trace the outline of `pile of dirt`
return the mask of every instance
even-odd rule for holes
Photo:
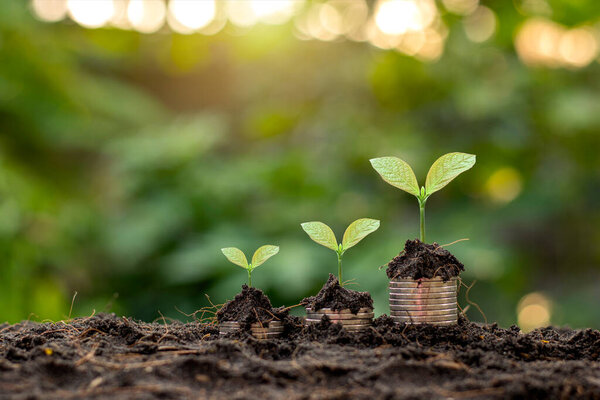
[[[307,326],[297,317],[285,317],[288,328],[280,340],[259,341],[246,332],[236,336],[220,337],[214,323],[142,323],[110,313],[58,323],[25,322],[14,325],[0,325],[0,399],[38,399],[81,398],[121,400],[134,398],[153,399],[193,399],[197,398],[232,399],[261,398],[275,399],[326,398],[356,398],[435,399],[458,398],[482,399],[533,398],[579,399],[600,398],[600,332],[591,329],[579,330],[549,327],[524,334],[516,327],[505,329],[492,325],[471,323],[462,318],[457,325],[448,327],[397,325],[387,316],[378,317],[367,331],[356,333],[348,332],[326,320]]]
[[[232,321],[237,321],[248,326],[256,322],[267,323],[273,320],[283,320],[287,314],[287,310],[283,307],[279,308],[273,308],[269,299],[260,289],[243,285],[242,291],[235,296],[233,300],[228,301],[216,314],[217,322]]]
[[[334,310],[350,309],[352,313],[357,313],[360,308],[373,308],[373,301],[369,292],[360,292],[347,289],[343,287],[339,284],[338,280],[333,274],[329,274],[328,280],[316,296],[304,298],[300,304],[310,308],[315,312],[323,308],[330,308]]]
[[[436,243],[430,244],[426,244],[415,238],[415,240],[407,240],[404,251],[390,261],[386,270],[387,275],[390,279],[401,278],[410,278],[414,279],[440,277],[445,281],[460,274],[464,269],[464,265],[453,255],[447,250]]]

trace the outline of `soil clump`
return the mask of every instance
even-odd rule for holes
[[[232,321],[237,321],[247,328],[253,323],[259,322],[262,323],[267,323],[273,320],[280,320],[284,319],[288,312],[284,307],[273,308],[269,299],[261,290],[244,284],[241,292],[236,295],[233,299],[224,304],[222,308],[216,313],[217,322]]]
[[[364,292],[354,291],[343,287],[339,284],[338,279],[333,274],[329,274],[328,280],[316,296],[307,297],[302,300],[300,304],[310,308],[315,312],[323,308],[330,308],[335,311],[345,309],[350,309],[352,313],[357,313],[362,308],[373,308],[373,301],[369,292]]]
[[[409,278],[414,279],[440,277],[445,281],[457,276],[464,270],[464,265],[453,255],[447,250],[436,243],[431,244],[423,243],[418,239],[406,241],[405,250],[388,263],[386,272],[389,279],[402,278]]]

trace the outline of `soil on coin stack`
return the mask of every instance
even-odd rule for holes
[[[283,307],[279,308],[273,308],[269,299],[260,289],[243,285],[242,291],[224,305],[216,314],[217,322],[232,321],[238,321],[247,328],[253,323],[258,322],[267,323],[273,320],[283,320],[288,312]]]
[[[354,291],[343,287],[339,284],[338,280],[333,274],[329,274],[328,280],[316,296],[304,298],[300,304],[310,308],[315,312],[323,308],[330,308],[335,311],[345,309],[350,309],[352,313],[357,313],[362,308],[373,308],[373,301],[369,292],[364,292]]]
[[[306,399],[310,398],[405,399],[521,399],[526,398],[581,399],[600,398],[600,332],[591,329],[579,330],[549,327],[523,334],[516,326],[505,330],[497,326],[471,323],[461,318],[458,325],[446,327],[394,325],[391,319],[385,316],[375,319],[373,326],[365,331],[352,334],[325,320],[307,327],[297,317],[287,316],[291,330],[280,339],[260,341],[247,334],[220,338],[215,324],[189,323],[142,323],[110,313],[58,323],[36,323],[27,321],[16,325],[0,324],[0,399],[199,399]]]
[[[402,278],[410,278],[414,279],[440,277],[445,281],[457,276],[464,270],[464,265],[453,255],[447,250],[436,243],[430,244],[426,244],[415,238],[415,240],[407,240],[404,251],[389,262],[386,272],[389,279]]]

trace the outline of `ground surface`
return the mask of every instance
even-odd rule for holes
[[[226,399],[308,399],[387,398],[414,399],[439,398],[600,398],[600,332],[593,330],[574,331],[548,328],[522,335],[517,328],[501,329],[494,325],[483,326],[461,321],[458,326],[443,328],[394,326],[388,317],[380,317],[368,332],[358,335],[341,332],[339,327],[325,322],[306,328],[293,316],[285,321],[285,340],[257,341],[240,332],[229,338],[219,338],[214,326],[196,323],[181,324],[139,323],[126,318],[106,314],[74,320],[69,323],[24,323],[13,325],[0,325],[0,399],[108,398],[121,399],[221,398]]]

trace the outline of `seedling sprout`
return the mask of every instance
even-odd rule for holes
[[[415,175],[408,163],[396,157],[384,157],[372,159],[370,161],[374,169],[380,174],[384,181],[415,196],[419,202],[420,214],[420,238],[421,242],[425,243],[425,204],[430,195],[441,189],[461,173],[473,167],[476,161],[476,155],[457,152],[452,152],[444,155],[437,159],[430,168],[426,178],[425,186],[420,188]]]
[[[338,259],[338,281],[343,287],[342,274],[342,257],[345,251],[357,244],[365,237],[379,228],[380,224],[379,220],[366,218],[362,218],[351,223],[346,230],[343,236],[342,243],[338,243],[334,233],[329,226],[319,221],[307,222],[301,224],[303,229],[313,241],[335,251]]]
[[[253,270],[262,264],[271,257],[275,255],[279,252],[279,247],[272,245],[264,245],[256,250],[252,258],[252,262],[248,263],[246,256],[239,248],[231,247],[220,249],[229,261],[247,270],[248,276],[248,286],[252,288],[252,282],[251,275]]]

